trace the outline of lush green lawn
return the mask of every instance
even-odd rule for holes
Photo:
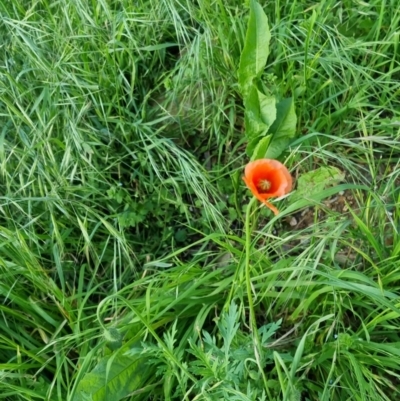
[[[247,162],[243,104],[238,85],[237,71],[245,37],[250,8],[238,0],[195,1],[159,0],[83,2],[78,0],[0,1],[0,305],[0,400],[93,400],[400,400],[400,241],[400,97],[399,0],[343,1],[259,1],[268,17],[271,30],[270,56],[261,81],[278,98],[293,96],[297,118],[297,135],[281,158],[296,180],[318,167],[337,167],[347,175],[344,182],[294,200],[295,192],[276,204],[282,212],[275,218],[266,207],[245,208],[251,198],[240,177]],[[300,223],[307,207],[310,223]],[[326,205],[343,202],[341,210]]]

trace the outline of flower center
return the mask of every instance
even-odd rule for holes
[[[258,183],[258,185],[257,185],[260,191],[264,192],[268,191],[271,187],[271,182],[269,180],[265,179],[261,179]]]

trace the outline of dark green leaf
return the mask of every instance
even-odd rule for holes
[[[290,139],[295,136],[297,119],[294,107],[294,103],[292,98],[287,98],[276,104],[276,118],[268,132],[274,135],[273,136],[270,145],[265,156],[267,158],[276,159],[286,150],[290,143]]]
[[[248,93],[248,96],[244,99],[245,111],[245,129],[246,135],[249,139],[249,140],[265,135],[270,127],[263,121],[260,106],[260,101],[259,92],[255,85],[253,85]]]
[[[175,234],[175,238],[177,242],[184,242],[187,238],[187,233],[186,229],[178,229]]]
[[[290,139],[287,137],[277,138],[273,137],[264,157],[270,159],[276,159],[287,149],[290,142]]]
[[[240,88],[245,98],[252,84],[254,79],[258,77],[262,72],[265,66],[269,53],[269,43],[271,37],[268,24],[268,19],[261,6],[254,0],[250,0],[250,16],[247,29],[244,47],[241,54],[238,72],[238,77]]]
[[[252,154],[251,161],[260,159],[265,158],[272,136],[273,135],[269,135],[259,140]]]
[[[266,134],[276,118],[276,113],[275,98],[270,96],[265,95],[257,89],[254,84],[244,101],[245,107],[245,121],[246,135],[252,143],[249,155],[251,155],[260,138],[266,135]]]
[[[297,119],[294,107],[294,103],[292,98],[288,98],[282,100],[276,104],[276,118],[274,122],[270,128],[269,133],[274,133],[274,139],[283,137],[292,138],[295,136]]]
[[[257,146],[260,141],[260,138],[258,137],[256,137],[249,141],[249,142],[246,148],[246,153],[248,156],[248,157],[252,158],[254,152]]]

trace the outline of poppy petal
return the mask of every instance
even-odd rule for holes
[[[257,199],[262,202],[276,214],[278,214],[278,209],[268,202],[267,199],[283,196],[291,191],[292,187],[292,178],[287,168],[283,164],[276,160],[268,159],[261,159],[248,163],[245,168],[245,174],[243,178],[246,185]]]
[[[276,215],[280,214],[279,213],[279,210],[269,202],[265,201],[263,203]]]

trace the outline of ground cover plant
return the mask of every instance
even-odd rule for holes
[[[19,400],[393,400],[399,399],[400,325],[399,285],[400,281],[399,208],[400,103],[399,4],[398,0],[344,1],[202,1],[150,0],[90,3],[77,1],[0,1],[0,186],[0,400]],[[277,215],[254,198],[242,179],[247,163],[264,157],[278,159],[290,170],[294,191],[270,202],[280,211]],[[244,57],[253,8],[253,21],[269,26],[256,32],[268,43],[251,78]],[[286,132],[275,120],[291,122]]]

